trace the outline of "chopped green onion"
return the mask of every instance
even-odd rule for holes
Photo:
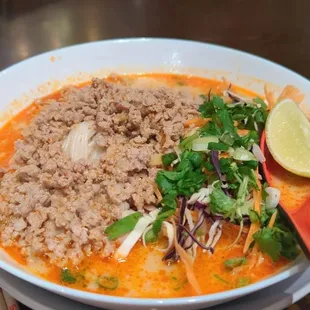
[[[208,145],[208,149],[211,150],[223,151],[227,151],[229,150],[229,146],[225,144],[220,142],[221,143],[210,142]]]
[[[246,286],[250,284],[250,278],[248,277],[242,277],[238,279],[237,282],[237,287],[242,287]]]
[[[199,138],[199,132],[195,132],[194,134],[184,139],[179,145],[180,150],[184,151],[186,150],[190,150],[192,146],[192,142],[196,139]]]
[[[119,282],[118,278],[111,276],[113,277],[104,276],[102,276],[98,278],[98,282],[99,286],[105,289],[110,290],[114,290],[119,286]]]
[[[73,276],[73,275],[69,269],[65,268],[61,270],[61,281],[66,283],[70,283],[71,284],[76,283],[77,280],[75,276]]]
[[[115,222],[106,228],[105,232],[108,236],[109,240],[114,240],[128,233],[133,230],[138,221],[142,216],[143,215],[139,212],[135,212],[135,213],[129,215]]]
[[[158,240],[158,236],[156,235],[155,234],[153,230],[154,229],[150,229],[145,235],[144,239],[145,241],[145,243],[153,243],[157,241]]]
[[[227,268],[232,269],[236,267],[240,266],[246,263],[247,261],[248,260],[244,257],[239,257],[235,258],[227,259],[224,263]]]
[[[229,285],[231,284],[226,280],[222,278],[222,277],[217,274],[212,275],[215,277],[213,278],[215,278],[221,282],[226,284]]]

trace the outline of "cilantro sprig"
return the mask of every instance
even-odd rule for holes
[[[177,196],[189,196],[196,192],[200,189],[207,179],[207,175],[203,172],[205,156],[201,152],[186,151],[181,154],[180,161],[173,170],[160,170],[157,175],[155,181],[158,187],[164,196],[159,206],[161,209],[157,216],[156,220],[154,221],[152,229],[147,233],[145,238],[147,242],[153,242],[157,240],[163,221],[175,213],[177,206]]]
[[[296,240],[292,232],[286,227],[282,229],[276,226],[272,228],[267,227],[263,227],[262,229],[255,233],[253,237],[255,241],[259,246],[262,251],[267,254],[271,257],[273,261],[277,261],[281,255],[289,259],[294,259],[299,255],[300,251],[298,248]]]

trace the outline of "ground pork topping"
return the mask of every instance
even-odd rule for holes
[[[84,256],[96,252],[104,257],[110,255],[115,249],[114,243],[108,240],[104,234],[105,228],[116,220],[122,217],[123,212],[129,208],[143,212],[147,209],[156,205],[157,201],[154,191],[154,178],[157,169],[149,166],[151,155],[158,153],[163,153],[177,145],[183,133],[183,123],[197,114],[197,108],[201,100],[188,93],[163,87],[157,88],[140,88],[109,82],[104,79],[94,79],[90,85],[82,88],[69,87],[63,90],[58,101],[42,102],[42,110],[23,133],[23,140],[16,141],[14,154],[8,171],[1,171],[0,208],[1,240],[4,246],[18,245],[24,255],[45,254],[51,262],[63,266],[70,260],[77,264]],[[93,140],[101,152],[100,161],[81,159],[75,162],[64,152],[62,146],[71,129],[80,122],[89,122],[96,132]]]

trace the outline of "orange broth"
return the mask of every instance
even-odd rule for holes
[[[26,258],[22,256],[20,251],[17,247],[5,248],[6,252],[18,262],[36,274],[50,281],[77,289],[90,291],[103,294],[119,296],[136,297],[173,297],[192,296],[196,294],[186,279],[185,270],[183,263],[167,264],[162,261],[163,254],[156,249],[156,244],[146,248],[139,242],[131,252],[126,261],[120,262],[112,258],[103,258],[97,254],[93,254],[85,259],[77,266],[67,266],[74,275],[78,275],[78,282],[71,284],[61,283],[61,268],[50,264],[45,258],[41,257],[47,267],[47,272],[28,265]],[[260,253],[249,255],[247,265],[228,270],[223,263],[229,258],[244,257],[242,250],[247,234],[243,233],[238,243],[230,249],[229,247],[238,235],[239,227],[232,224],[226,223],[223,227],[223,234],[215,249],[215,254],[203,253],[199,248],[194,264],[194,272],[204,294],[214,293],[231,289],[256,282],[278,271],[289,262],[282,258],[276,263],[272,262],[269,257]],[[18,114],[4,126],[0,130],[0,167],[7,167],[14,152],[14,142],[22,137],[21,131],[40,112],[40,106],[35,102]],[[131,82],[138,80],[149,80],[160,82],[172,87],[188,87],[206,95],[210,89],[216,93],[223,91],[223,82],[192,76],[168,74],[145,74],[121,77],[117,82],[124,80]],[[119,282],[118,287],[114,289],[108,289],[89,285],[97,275],[104,275],[117,278]],[[232,85],[232,89],[249,96],[256,96],[253,92]],[[39,100],[43,102],[50,99],[59,99],[60,91]],[[115,81],[115,77],[109,79]]]

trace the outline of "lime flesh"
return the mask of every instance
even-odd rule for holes
[[[286,99],[276,105],[269,115],[266,124],[266,140],[269,151],[278,163],[287,170],[295,174],[306,177],[310,177],[310,123],[305,115],[295,102],[289,99]]]

